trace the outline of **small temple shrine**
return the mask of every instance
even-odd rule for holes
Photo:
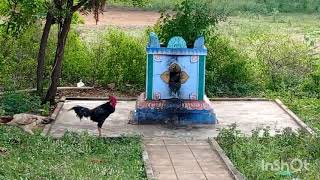
[[[204,37],[199,37],[194,43],[193,48],[188,48],[185,40],[181,37],[172,37],[166,47],[161,47],[159,39],[155,33],[151,33],[149,37],[149,42],[146,49],[147,53],[146,92],[140,95],[136,103],[136,107],[131,118],[134,123],[139,124],[155,124],[171,122],[178,125],[203,124],[215,124],[217,120],[212,106],[205,94],[205,69],[207,50],[204,44]]]

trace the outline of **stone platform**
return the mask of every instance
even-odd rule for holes
[[[131,122],[135,124],[166,124],[170,123],[174,125],[181,125],[204,124],[216,124],[216,117],[211,103],[206,96],[203,101],[191,100],[170,99],[166,100],[146,100],[144,92],[137,98],[137,100],[135,109],[132,114]]]
[[[232,101],[228,100],[216,100],[211,102],[216,114],[219,123],[214,125],[195,125],[191,130],[188,128],[170,128],[165,125],[136,125],[128,124],[130,113],[130,111],[134,110],[136,102],[134,101],[120,101],[117,105],[115,113],[110,116],[103,126],[102,132],[103,136],[110,137],[115,137],[123,135],[129,136],[134,135],[140,135],[147,138],[161,137],[195,139],[206,139],[209,137],[216,137],[221,129],[236,123],[239,129],[246,134],[250,135],[253,129],[266,127],[270,128],[270,133],[273,134],[277,133],[287,127],[295,129],[303,127],[286,111],[274,101],[250,101],[236,100]],[[93,108],[105,102],[101,101],[66,100],[63,104],[54,124],[47,128],[45,132],[46,133],[55,137],[60,137],[67,131],[87,131],[93,134],[97,134],[97,124],[85,119],[80,122],[74,113],[67,110],[76,105],[81,105],[86,107]]]

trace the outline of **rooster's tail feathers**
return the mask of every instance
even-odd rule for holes
[[[90,109],[80,106],[76,106],[72,108],[67,111],[75,110],[74,111],[80,119],[83,117],[89,117],[90,115]]]

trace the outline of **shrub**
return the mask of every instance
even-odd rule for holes
[[[84,18],[81,16],[79,12],[75,12],[72,17],[72,24],[84,24],[85,22]]]
[[[143,88],[145,77],[145,57],[146,59],[145,48],[146,40],[142,38],[135,38],[121,31],[113,30],[108,31],[99,38],[99,42],[95,42],[89,46],[82,40],[77,32],[71,30],[68,37],[65,50],[62,72],[62,85],[76,84],[81,78],[86,84],[93,85],[105,85],[109,83],[115,83],[120,90],[128,87],[134,86],[134,88]],[[38,26],[33,26],[17,38],[4,37],[0,36],[0,41],[3,46],[0,50],[0,89],[4,90],[31,88],[35,87],[36,76],[37,56],[41,33],[41,28]],[[56,30],[54,27],[49,37],[45,68],[45,83],[48,84],[48,80],[50,76],[54,57],[55,41],[55,36]]]
[[[140,7],[145,7],[150,0],[111,0],[107,2],[113,5],[127,6]]]
[[[301,96],[297,96],[295,92],[293,92],[288,94],[282,93],[281,94],[281,98],[288,106],[291,110],[295,113],[308,125],[314,129],[318,132],[320,132],[320,123],[319,119],[320,109],[320,98],[318,97],[308,97],[307,95],[303,94]]]
[[[312,96],[320,98],[320,65],[318,65],[318,69],[311,73],[310,75],[305,81],[303,85],[303,89],[302,90],[306,92],[309,92]]]
[[[62,84],[73,84],[77,83],[81,79],[87,83],[91,81],[93,77],[94,68],[93,63],[90,58],[90,51],[87,46],[80,37],[78,33],[71,31],[68,36],[67,42],[66,44],[64,58],[63,62],[62,77]],[[88,83],[91,84],[93,83]]]
[[[7,89],[5,90],[32,88],[35,87],[36,81],[36,76],[37,58],[42,29],[38,24],[30,27],[22,34],[16,38],[8,36],[0,36],[0,43],[2,44],[2,48],[0,48],[0,89]],[[71,30],[68,37],[66,45],[62,78],[62,83],[68,84],[77,82],[82,78],[85,80],[92,78],[90,73],[91,69],[86,68],[86,66],[91,67],[89,56],[90,56],[88,49],[80,38],[79,34],[72,30]],[[47,52],[46,50],[45,74],[46,84],[50,76],[53,62],[56,44],[55,34],[56,32],[56,27],[53,27],[49,37]]]
[[[158,24],[154,28],[159,37],[161,42],[167,44],[170,39],[174,36],[180,36],[184,38],[189,46],[192,46],[194,42],[198,36],[205,35],[210,27],[216,25],[220,19],[224,17],[222,13],[213,11],[209,8],[207,3],[200,1],[184,0],[181,4],[176,6],[173,10],[175,14],[163,12],[159,20]]]
[[[256,41],[251,43],[255,45],[255,53],[258,60],[258,64],[262,69],[260,79],[265,82],[266,87],[271,90],[287,89],[291,89],[293,90],[299,88],[299,87],[313,70],[312,63],[314,61],[314,57],[310,55],[310,47],[303,43],[292,40],[290,37],[281,35],[261,34]]]
[[[36,59],[37,55],[38,46],[41,34],[39,32],[41,31],[39,25],[30,27],[22,34],[17,38],[12,37],[8,36],[0,36],[0,43],[2,46],[0,49],[0,57],[1,71],[0,86],[7,87],[13,87],[17,88],[22,87],[33,87],[35,83],[36,63],[37,63]]]
[[[37,113],[41,114],[46,115],[49,113],[49,109],[48,105],[41,106],[41,98],[37,96],[33,96],[26,93],[8,92],[7,92],[1,97],[0,98],[0,115],[12,115],[20,113]]]
[[[180,3],[184,0],[173,0],[175,1],[171,0],[149,0],[149,3],[146,4],[146,8],[149,9],[158,10],[162,10],[173,9],[177,3]]]
[[[242,54],[236,49],[231,46],[228,40],[222,37],[216,35],[207,37],[207,41],[206,45],[208,49],[207,63],[206,66],[206,81],[207,91],[209,95],[229,95],[234,96],[247,95],[255,92],[257,88],[253,79],[253,72],[250,65],[248,57]]]
[[[120,90],[124,90],[128,86],[133,86],[137,88],[143,88],[145,80],[145,72],[146,54],[145,49],[146,39],[136,38],[126,34],[122,31],[114,30],[115,29],[107,31],[100,39],[99,43],[98,41],[93,48],[93,57],[94,77],[98,84],[105,85],[109,83],[115,83]]]

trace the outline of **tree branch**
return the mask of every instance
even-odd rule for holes
[[[87,0],[81,0],[79,3],[72,7],[72,11],[74,12],[78,10],[80,8],[89,1]]]

